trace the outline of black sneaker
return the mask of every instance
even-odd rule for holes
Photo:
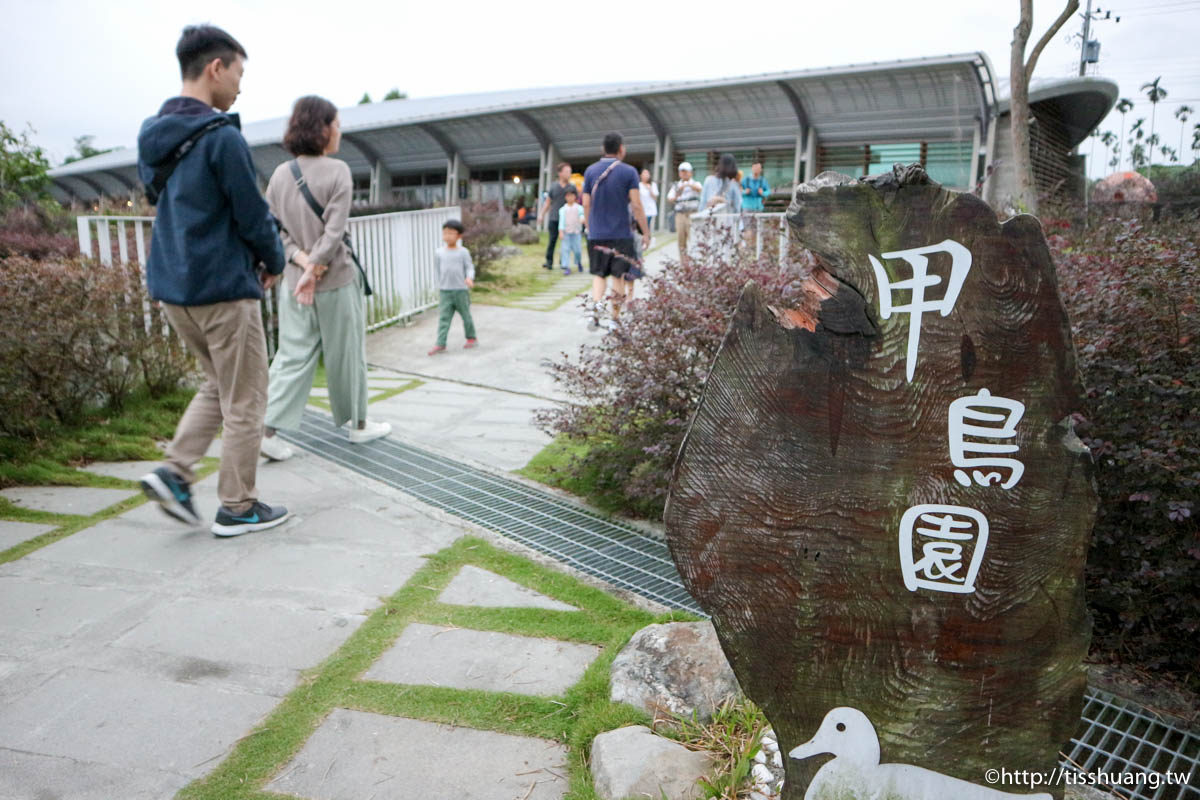
[[[143,492],[149,499],[155,501],[166,514],[190,525],[199,525],[201,521],[194,508],[190,486],[185,480],[164,466],[161,466],[141,478],[139,482]]]
[[[230,537],[271,528],[279,525],[286,521],[289,515],[287,509],[281,506],[275,508],[257,501],[249,509],[237,515],[221,505],[211,530],[217,537]]]

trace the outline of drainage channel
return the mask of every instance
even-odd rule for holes
[[[665,543],[627,524],[605,518],[582,507],[523,484],[385,437],[367,445],[350,445],[343,432],[333,427],[328,418],[307,411],[298,432],[280,432],[285,439],[329,460],[401,490],[430,505],[522,543],[583,572],[671,607],[703,615],[702,611],[684,587]]]
[[[567,565],[612,584],[671,607],[707,617],[685,589],[665,543],[631,526],[602,516],[552,494],[385,437],[367,445],[352,445],[327,417],[306,410],[299,432],[279,432],[285,439],[317,455],[396,488],[428,504],[524,544]],[[1200,738],[1133,703],[1100,690],[1088,688],[1079,730],[1062,765],[1087,773],[1142,774],[1139,784],[1108,787],[1116,797],[1134,800],[1200,800]],[[1190,774],[1187,785],[1168,785],[1161,776],[1169,772]]]

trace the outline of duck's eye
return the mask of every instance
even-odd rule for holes
[[[845,723],[840,722],[836,724],[836,728],[839,732],[843,732],[847,729]]]

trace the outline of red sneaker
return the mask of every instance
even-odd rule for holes
[[[427,355],[433,356],[446,350],[446,346],[435,346],[429,351]]]
[[[468,349],[476,347],[478,343],[477,339],[471,338],[473,339],[468,339],[464,345],[464,349]]]

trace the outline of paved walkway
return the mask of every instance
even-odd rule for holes
[[[226,540],[177,525],[150,503],[135,507],[0,567],[0,799],[165,798],[220,766],[235,746],[301,685],[301,676],[337,652],[377,609],[438,553],[472,530],[399,492],[301,451],[289,462],[263,465],[258,478],[263,499],[288,505],[294,518],[278,530]],[[476,306],[482,347],[428,357],[434,315],[369,337],[369,359],[392,369],[372,371],[372,414],[393,421],[398,438],[505,471],[521,466],[549,440],[529,423],[532,411],[562,398],[544,373],[544,361],[595,339],[570,301],[551,311]],[[327,716],[299,752],[265,789],[307,798],[561,798],[566,790],[563,747],[552,741],[341,709]],[[383,683],[428,684],[543,696],[558,696],[578,680],[598,653],[591,645],[413,623],[370,667],[365,679]],[[464,566],[446,586],[441,602],[482,608],[523,606],[562,611],[565,604],[487,571]],[[87,515],[138,495],[132,482],[127,489],[16,489],[4,493],[16,505]],[[0,522],[0,550],[45,532],[46,524]],[[200,515],[210,520],[217,507],[214,474],[195,486]],[[429,765],[460,762],[463,751],[487,755],[474,768],[452,776]],[[101,473],[134,480],[147,464],[93,465]]]

